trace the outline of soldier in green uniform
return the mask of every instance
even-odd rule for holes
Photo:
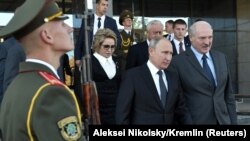
[[[82,131],[81,115],[77,100],[73,92],[60,81],[56,71],[59,66],[61,56],[74,48],[73,42],[70,35],[73,31],[73,28],[63,22],[67,18],[61,11],[54,0],[26,0],[15,12],[14,16],[7,25],[7,26],[0,30],[0,37],[4,37],[12,35],[19,41],[24,49],[27,56],[26,62],[21,63],[19,73],[9,86],[4,96],[0,113],[0,127],[2,134],[3,141],[83,141],[84,137]]]
[[[132,29],[133,20],[133,16],[131,12],[128,10],[124,10],[120,15],[119,20],[119,24],[123,26],[124,28],[124,29],[120,31],[121,39],[122,39],[121,46],[122,53],[121,58],[122,72],[124,75],[124,72],[126,64],[126,59],[129,47],[134,44],[134,31]]]
[[[134,32],[132,29],[133,17],[132,13],[128,10],[124,10],[121,14],[119,18],[119,24],[125,27],[124,28],[121,32],[120,32],[122,40],[122,44],[121,47],[125,54],[126,53],[128,52],[128,48],[132,45],[133,45],[134,40],[133,36]]]

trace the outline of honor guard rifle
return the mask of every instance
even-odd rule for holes
[[[75,12],[77,18],[83,18],[82,23],[85,29],[81,31],[85,33],[83,34],[85,38],[85,47],[84,54],[81,60],[81,70],[80,68],[81,74],[82,95],[83,105],[84,106],[82,109],[83,113],[83,117],[82,117],[84,125],[84,132],[87,140],[89,140],[88,137],[89,133],[88,132],[88,128],[89,124],[96,125],[97,125],[101,124],[100,120],[99,107],[98,96],[96,87],[95,83],[92,79],[92,75],[91,54],[91,49],[92,41],[90,41],[89,36],[90,31],[93,26],[93,22],[91,22],[92,9],[88,8],[87,0],[74,0],[75,10],[74,8]],[[84,14],[80,13],[84,10]]]

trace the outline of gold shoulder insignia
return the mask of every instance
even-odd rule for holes
[[[39,71],[38,73],[51,84],[56,85],[65,85],[63,83],[51,74],[47,72],[45,72]]]
[[[58,126],[61,131],[61,134],[63,138],[67,141],[75,141],[79,139],[81,135],[81,130],[78,120],[77,122],[77,117],[75,116],[69,116],[71,117],[67,117],[63,119],[58,122]]]

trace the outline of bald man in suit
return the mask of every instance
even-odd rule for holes
[[[193,24],[189,29],[189,33],[190,39],[192,45],[191,48],[180,54],[174,57],[172,63],[173,67],[177,70],[181,80],[181,84],[187,104],[188,109],[191,114],[192,119],[194,124],[205,124],[220,125],[237,124],[237,117],[236,110],[235,97],[232,91],[230,72],[227,60],[225,55],[215,50],[211,50],[212,46],[213,34],[213,30],[211,26],[208,22],[202,21],[198,21]]]

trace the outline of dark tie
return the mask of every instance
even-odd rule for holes
[[[212,82],[213,87],[215,90],[216,85],[215,84],[215,80],[213,76],[212,72],[207,62],[207,56],[204,54],[202,58],[203,62],[203,69],[208,77],[210,81],[211,82]]]
[[[101,26],[101,19],[102,18],[98,17],[98,30]]]
[[[163,106],[165,106],[166,98],[167,90],[162,77],[162,72],[160,69],[157,73],[159,76],[159,82],[161,95],[161,99]]]
[[[171,34],[168,35],[168,40],[171,41]]]
[[[179,53],[182,53],[184,51],[182,45],[183,47],[183,43],[181,41],[179,44]]]

